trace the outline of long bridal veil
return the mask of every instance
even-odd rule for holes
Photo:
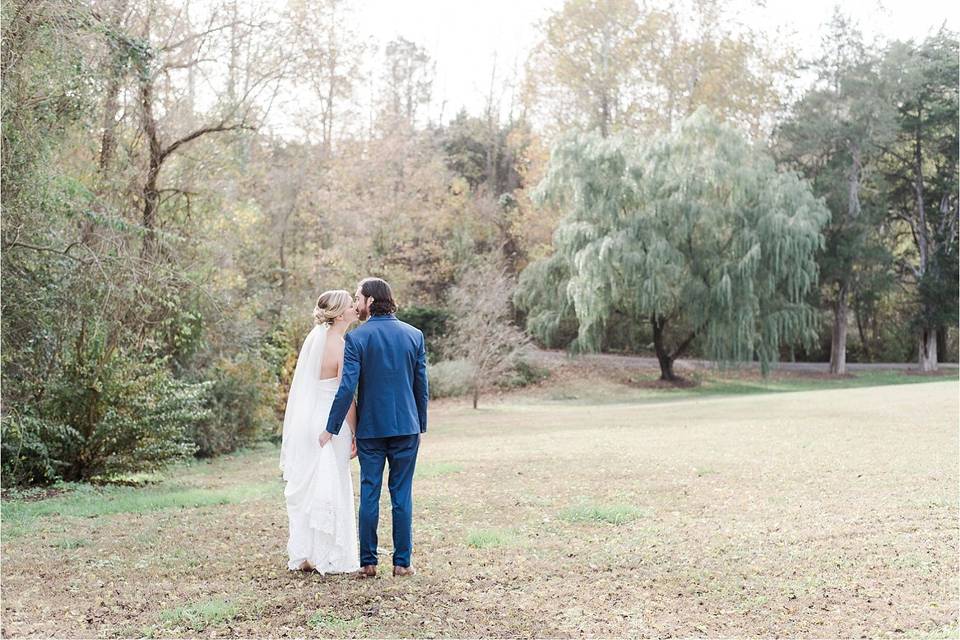
[[[299,354],[288,396],[283,425],[280,459],[280,467],[283,472],[283,480],[289,481],[294,470],[292,462],[295,452],[294,431],[308,428],[311,421],[318,421],[322,418],[316,414],[321,396],[320,373],[322,359],[325,347],[328,329],[326,325],[316,325],[307,335]]]

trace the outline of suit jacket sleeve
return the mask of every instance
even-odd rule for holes
[[[338,434],[349,410],[358,383],[360,371],[360,357],[359,350],[352,335],[348,333],[345,337],[344,358],[340,384],[332,405],[325,430],[335,435]]]
[[[423,433],[427,431],[427,409],[429,394],[427,372],[427,363],[424,338],[421,332],[414,377],[414,393],[416,401],[420,426],[420,432]]]

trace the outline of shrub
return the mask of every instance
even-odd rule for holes
[[[459,396],[467,394],[471,389],[474,372],[473,367],[467,360],[450,360],[430,364],[428,368],[429,388],[431,398],[438,398]]]
[[[188,383],[174,378],[160,361],[140,362],[140,355],[102,348],[102,342],[92,341],[85,348],[82,357],[74,357],[63,366],[48,387],[43,401],[31,409],[36,413],[5,419],[3,432],[4,457],[3,466],[4,479],[17,483],[43,483],[59,479],[84,480],[158,469],[195,451],[189,437],[192,427],[207,416],[203,404],[209,385]]]
[[[527,359],[520,358],[514,363],[514,367],[509,373],[496,383],[500,388],[514,388],[523,387],[537,383],[548,378],[550,374],[549,370],[531,363]]]
[[[416,327],[422,331],[426,338],[439,337],[443,336],[445,333],[450,314],[445,310],[433,307],[426,307],[413,306],[401,308],[397,313],[397,317],[403,321]]]
[[[71,427],[55,423],[29,415],[4,415],[0,423],[0,456],[2,460],[2,481],[5,486],[24,485],[51,484],[60,478],[63,468],[68,464],[59,458],[60,452],[66,450],[69,443],[77,441],[78,434]]]
[[[207,374],[211,380],[210,390],[206,400],[207,416],[204,420],[197,422],[191,433],[197,456],[212,456],[230,452],[268,437],[275,431],[276,420],[273,411],[274,397],[277,391],[274,377],[269,364],[257,355],[241,354],[231,359],[225,358],[215,363]]]

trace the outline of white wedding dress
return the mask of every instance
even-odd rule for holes
[[[322,574],[352,572],[359,570],[359,552],[350,459],[352,432],[346,423],[325,447],[319,446],[319,436],[325,428],[330,409],[339,385],[338,378],[320,379],[320,367],[327,335],[327,326],[319,325],[313,328],[305,340],[298,359],[287,402],[283,428],[280,465],[286,485],[284,492],[289,520],[288,569],[298,570],[306,561]]]

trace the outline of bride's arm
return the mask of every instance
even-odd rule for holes
[[[356,402],[354,399],[351,404],[346,417],[346,421],[352,432],[354,439],[356,436],[357,419]]]
[[[354,439],[356,435],[357,419],[356,402],[355,397],[351,402],[345,419],[351,430]],[[338,364],[338,379],[342,374],[344,354],[341,352]]]
[[[356,403],[355,398],[351,403],[346,419],[348,425],[351,430],[352,434],[350,457],[352,459],[358,456],[356,435],[357,419]]]

